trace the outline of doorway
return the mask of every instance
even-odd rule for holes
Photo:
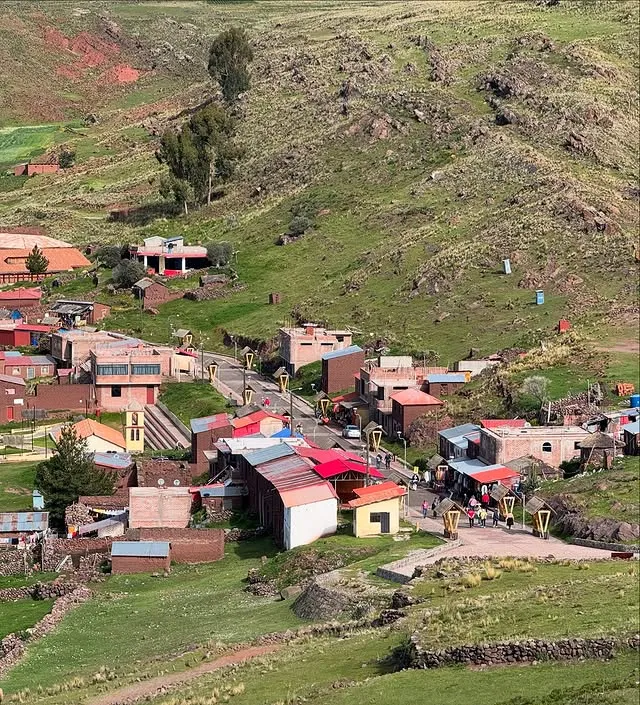
[[[156,404],[155,403],[155,388],[153,385],[149,385],[146,389],[146,403],[150,405]]]
[[[380,515],[381,529],[381,533],[386,534],[390,533],[390,512],[381,512]]]

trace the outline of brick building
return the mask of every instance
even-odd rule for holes
[[[109,316],[111,310],[110,306],[93,301],[86,301],[61,299],[57,301],[49,307],[48,316],[59,320],[67,328],[72,328],[87,325],[93,325],[98,322]]]
[[[279,333],[279,348],[280,356],[290,374],[294,375],[300,367],[321,360],[323,355],[330,352],[350,347],[352,343],[352,332],[347,330],[328,330],[315,324],[306,324],[302,328],[280,328]]]
[[[414,420],[428,412],[437,410],[443,406],[443,402],[429,394],[420,391],[415,389],[407,389],[396,393],[391,398],[392,403],[391,422],[390,427],[385,428],[386,433],[392,436],[396,436],[399,431],[406,437],[409,427]]]
[[[332,394],[344,390],[353,388],[355,378],[364,364],[365,357],[364,352],[359,346],[354,345],[322,355],[322,373],[321,390],[328,394]]]
[[[504,427],[493,429],[481,428],[478,456],[488,464],[504,464],[511,460],[525,456],[532,456],[556,468],[564,461],[579,457],[581,452],[581,444],[590,434],[583,429],[575,426],[545,426],[541,427],[526,427],[522,428]]]
[[[19,164],[14,167],[14,176],[21,176],[25,175],[29,177],[40,174],[57,174],[60,170],[59,160],[57,154],[46,154],[35,157],[28,162]]]
[[[163,541],[113,541],[111,548],[111,554],[112,574],[119,574],[151,572],[169,572],[171,561],[171,547],[169,542]]]
[[[46,355],[24,355],[19,351],[9,350],[4,352],[0,351],[0,373],[9,376],[21,377],[22,379],[29,380],[55,376],[56,370],[56,364],[53,357]]]
[[[47,336],[52,332],[52,327],[48,325],[36,324],[29,324],[21,322],[3,323],[0,326],[0,346],[12,347],[33,346],[37,346],[42,338]]]
[[[170,289],[160,282],[154,281],[146,276],[135,283],[132,288],[133,295],[144,303],[142,303],[144,309],[154,308],[170,299]]]
[[[25,403],[26,384],[24,380],[18,377],[2,374],[0,374],[0,424],[5,424],[14,421],[20,421],[22,418],[22,413]]]
[[[196,472],[200,474],[208,470],[209,466],[209,460],[204,451],[211,451],[215,448],[215,444],[219,439],[227,437],[233,437],[234,428],[228,415],[224,413],[220,413],[212,416],[192,419],[190,423],[191,429],[191,461],[196,467]]]
[[[214,562],[224,557],[224,529],[196,529],[140,528],[128,530],[126,537],[128,541],[165,541],[171,544],[171,561],[180,564],[184,563],[189,564],[208,562]]]
[[[426,391],[430,394],[436,397],[445,396],[453,393],[461,389],[468,380],[464,372],[452,373],[428,374],[426,378]]]
[[[140,459],[136,460],[137,475],[137,483],[139,487],[190,487],[192,480],[192,471],[188,462],[172,460],[167,459],[165,460],[157,459]]]
[[[17,288],[12,290],[0,292],[0,307],[5,308],[22,310],[39,306],[42,298],[42,290],[38,287],[33,288]]]

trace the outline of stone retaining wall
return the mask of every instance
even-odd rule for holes
[[[422,549],[410,552],[403,558],[391,563],[378,567],[376,574],[379,577],[403,584],[409,583],[415,576],[415,567],[421,565],[421,561],[425,561],[430,558],[440,553],[445,552],[462,544],[461,539],[448,542],[430,549]],[[406,570],[407,567],[413,567],[413,570]]]
[[[571,543],[576,545],[600,549],[607,550],[614,552],[627,552],[640,553],[640,545],[630,545],[615,543],[610,543],[588,539],[574,538],[571,539]]]
[[[28,636],[26,640],[14,634],[10,634],[0,641],[0,678],[4,675],[21,657],[29,644],[41,638],[53,630],[62,620],[67,613],[76,606],[88,600],[92,593],[88,588],[83,586],[77,588],[68,594],[57,599],[52,608],[51,612],[44,616],[33,628],[26,630]]]
[[[35,600],[54,599],[71,593],[79,586],[75,583],[71,583],[62,581],[55,581],[48,583],[36,583],[30,586],[11,588],[7,588],[0,590],[0,602],[6,602],[30,598]]]
[[[0,576],[5,577],[25,574],[25,559],[26,563],[27,573],[33,568],[33,556],[31,551],[18,550],[15,548],[4,548],[0,550]]]
[[[492,666],[519,663],[529,663],[542,660],[565,661],[590,658],[595,659],[610,659],[617,649],[631,648],[636,650],[640,649],[640,635],[624,638],[606,637],[588,639],[572,638],[553,641],[534,639],[510,642],[500,642],[492,644],[468,644],[440,650],[431,650],[421,647],[419,634],[413,634],[405,655],[405,667],[419,669],[437,668],[454,665]]]

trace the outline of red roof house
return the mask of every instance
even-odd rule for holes
[[[433,396],[419,390],[410,388],[397,392],[391,396],[392,406],[392,432],[395,436],[400,430],[404,436],[407,434],[409,427],[414,420],[428,412],[435,410],[443,406],[444,402]]]
[[[366,465],[360,463],[338,458],[315,465],[313,469],[321,478],[330,482],[334,488],[341,502],[345,503],[354,498],[354,493],[365,486],[367,475]],[[374,467],[369,467],[369,477],[375,479],[384,479],[383,474]]]
[[[504,428],[504,427],[517,428],[524,428],[527,422],[523,419],[486,419],[480,421],[481,427],[489,429]]]

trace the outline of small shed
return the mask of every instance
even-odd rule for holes
[[[580,463],[582,467],[591,466],[610,468],[618,449],[622,449],[624,445],[621,441],[617,441],[613,437],[599,431],[595,431],[580,442]]]
[[[353,510],[353,533],[357,538],[387,534],[397,534],[400,527],[400,518],[403,498],[406,494],[406,490],[393,482],[389,481],[380,484],[353,490],[357,498],[348,502],[348,506]]]
[[[635,420],[637,421],[622,426],[623,438],[625,444],[624,455],[631,455],[635,456],[640,455],[640,420]]]
[[[111,553],[112,573],[117,574],[155,572],[161,571],[168,572],[170,568],[170,543],[166,541],[120,541],[112,543]]]
[[[132,287],[132,292],[136,298],[143,301],[143,308],[148,308],[156,306],[168,300],[169,296],[169,289],[163,283],[144,277],[136,282]]]

